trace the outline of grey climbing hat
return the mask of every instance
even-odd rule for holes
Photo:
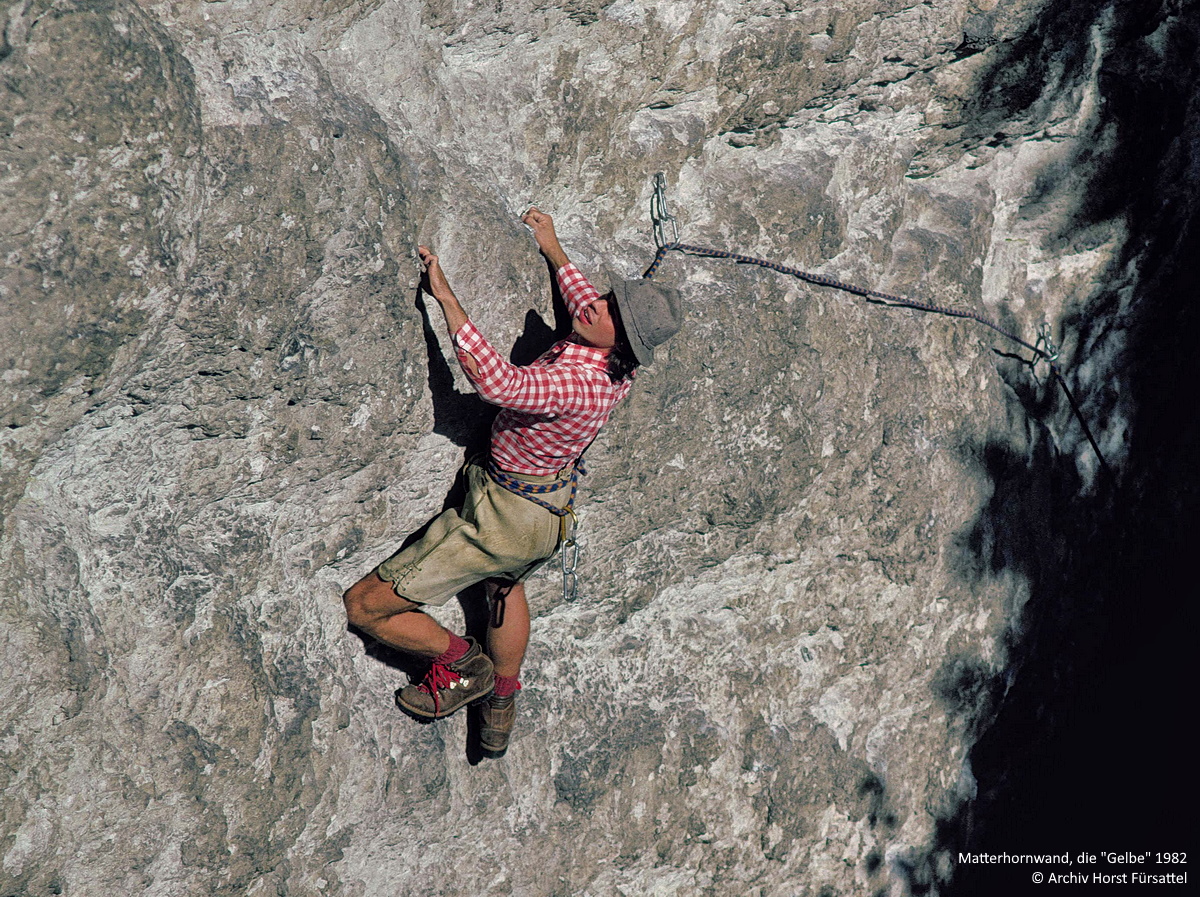
[[[628,341],[639,363],[646,366],[654,361],[654,347],[665,342],[680,329],[682,314],[679,290],[644,279],[628,280],[609,270],[608,279]]]

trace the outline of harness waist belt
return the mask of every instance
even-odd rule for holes
[[[542,507],[559,517],[574,516],[573,505],[576,494],[579,475],[584,472],[581,458],[572,465],[570,477],[544,483],[531,483],[521,479],[517,476],[499,468],[493,459],[489,456],[486,468],[489,476],[501,487]],[[571,490],[565,507],[559,508],[537,497],[560,490],[569,485]]]

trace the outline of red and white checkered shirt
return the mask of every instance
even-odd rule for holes
[[[470,320],[453,335],[460,363],[483,400],[503,408],[493,423],[490,454],[500,468],[517,474],[552,475],[575,462],[599,432],[617,403],[630,392],[631,379],[614,384],[607,375],[607,350],[581,344],[574,335],[558,342],[528,366],[519,367],[505,360],[486,340]],[[557,271],[558,284],[569,313],[575,318],[601,295],[573,264],[568,264]],[[479,367],[474,376],[463,360],[469,355]]]

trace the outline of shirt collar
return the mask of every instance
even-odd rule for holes
[[[550,350],[556,360],[593,367],[603,370],[607,369],[609,351],[577,342],[577,336],[573,335],[561,341]]]

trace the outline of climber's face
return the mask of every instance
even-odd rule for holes
[[[611,349],[616,343],[618,323],[614,311],[615,302],[611,293],[602,297],[583,308],[579,315],[573,320],[573,330],[583,343],[600,349]]]

